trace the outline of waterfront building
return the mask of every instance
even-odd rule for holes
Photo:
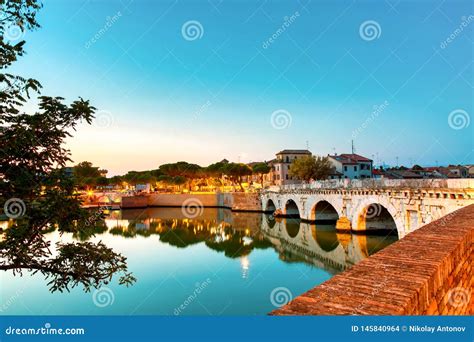
[[[334,167],[336,172],[334,174],[330,175],[330,179],[340,179],[344,178],[351,179],[361,179],[372,178],[373,162],[371,159],[362,156],[357,154],[351,153],[352,154],[328,155],[329,160]]]
[[[286,149],[281,151],[276,154],[276,158],[270,162],[272,169],[269,176],[273,184],[277,185],[290,184],[298,183],[299,181],[293,178],[289,174],[289,169],[292,162],[296,159],[300,158],[304,156],[311,156],[312,154],[308,149],[294,150]]]

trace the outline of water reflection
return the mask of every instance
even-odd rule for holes
[[[302,222],[298,219],[275,219],[271,216],[267,216],[262,222],[261,230],[266,238],[269,239],[275,248],[280,254],[280,258],[287,262],[304,262],[326,270],[332,273],[338,273],[350,267],[365,258],[375,253],[397,240],[397,236],[391,235],[386,236],[368,235],[358,235],[337,232],[335,228],[335,222],[331,223],[326,222],[313,224]]]
[[[262,249],[273,248],[278,252],[280,259],[288,263],[301,262],[324,269],[332,273],[336,273],[344,270],[395,241],[397,236],[376,236],[354,235],[346,233],[338,233],[335,229],[335,223],[313,224],[305,223],[298,219],[291,218],[283,219],[276,219],[272,216],[262,214],[233,212],[222,209],[205,209],[200,217],[194,218],[186,218],[180,208],[150,208],[135,210],[111,211],[105,221],[110,233],[128,238],[133,238],[139,236],[145,237],[158,234],[160,241],[178,248],[183,248],[203,242],[209,249],[219,252],[230,258],[240,258],[243,278],[248,277],[249,263],[247,256],[255,249]]]

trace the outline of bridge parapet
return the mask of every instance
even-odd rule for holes
[[[366,180],[334,180],[313,182],[309,184],[294,184],[266,189],[261,195],[262,208],[266,211],[274,211],[283,216],[299,214],[302,220],[314,221],[325,218],[328,210],[338,217],[337,228],[344,230],[365,231],[369,224],[371,228],[387,226],[392,230],[395,225],[400,238],[401,237],[432,221],[440,218],[458,209],[474,203],[474,179],[439,179],[405,180],[370,179]],[[324,203],[318,207],[324,212],[316,210],[318,203]]]
[[[266,191],[277,192],[292,190],[333,189],[410,189],[474,189],[474,179],[422,179],[418,180],[412,179],[397,180],[391,179],[369,179],[359,180],[343,179],[341,180],[333,180],[315,181],[310,183],[294,184],[288,184],[280,186],[272,186]]]

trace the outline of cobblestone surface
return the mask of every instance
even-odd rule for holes
[[[470,205],[434,222],[428,224],[409,234],[400,240],[342,273],[296,298],[287,305],[270,313],[272,315],[450,315],[468,315],[474,313],[474,286],[472,265],[474,261],[474,205]]]

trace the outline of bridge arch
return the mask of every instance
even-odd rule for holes
[[[284,220],[284,224],[286,232],[286,233],[291,239],[295,239],[302,231],[301,222],[299,219],[289,218]]]
[[[352,229],[356,231],[389,233],[390,232],[398,234],[399,237],[403,236],[403,223],[395,208],[390,203],[386,203],[382,201],[374,201],[366,200],[359,204],[355,209],[352,216]]]
[[[297,204],[293,199],[289,199],[285,204],[283,215],[287,217],[294,218],[301,218],[301,212]]]
[[[275,204],[272,199],[268,199],[265,204],[264,211],[267,213],[271,213],[275,212],[276,208]]]
[[[340,244],[335,227],[335,225],[319,224],[315,224],[317,225],[312,225],[312,229],[315,229],[312,231],[313,239],[321,249],[326,252],[330,252],[338,247]]]
[[[311,209],[310,217],[311,221],[334,221],[338,220],[340,216],[334,205],[329,202],[330,201],[325,200],[321,200],[314,204],[314,205]]]

